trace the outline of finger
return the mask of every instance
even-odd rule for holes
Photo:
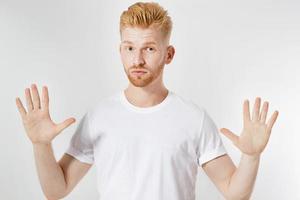
[[[31,86],[32,94],[33,104],[34,108],[32,109],[39,109],[41,108],[40,103],[40,99],[38,91],[36,84],[32,84]]]
[[[47,86],[44,86],[42,89],[42,109],[47,110],[49,110],[49,97],[48,90]]]
[[[17,97],[16,100],[16,104],[19,112],[22,118],[24,118],[27,113],[20,99]]]
[[[263,123],[265,123],[268,110],[269,103],[268,102],[264,102],[261,113],[259,119],[260,117],[260,122]]]
[[[261,100],[260,97],[257,97],[255,101],[255,102],[252,114],[252,120],[254,121],[258,121],[259,119],[260,104]]]
[[[268,120],[267,127],[267,133],[270,134],[273,126],[279,114],[278,110],[277,112],[276,110],[272,115],[270,119]]]
[[[220,131],[229,139],[235,144],[237,144],[239,137],[229,130],[225,128],[220,129]]]
[[[26,100],[26,104],[28,112],[31,112],[33,109],[33,105],[31,97],[30,89],[28,88],[26,88],[25,91]]]
[[[57,129],[58,133],[60,132],[69,126],[76,121],[75,118],[70,118],[61,123],[57,125]]]
[[[248,121],[250,120],[249,104],[249,100],[245,100],[243,106],[243,112],[244,124]]]

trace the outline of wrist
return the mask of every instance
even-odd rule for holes
[[[51,146],[51,142],[47,143],[36,142],[32,142],[33,147],[44,147]]]
[[[260,155],[262,154],[253,154],[251,155],[243,153],[242,156],[243,157],[247,159],[252,161],[256,161],[260,159]]]

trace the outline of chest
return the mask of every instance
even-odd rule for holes
[[[156,117],[125,118],[104,124],[98,131],[96,138],[96,146],[108,149],[117,148],[121,150],[128,151],[128,148],[135,152],[161,153],[162,152],[172,154],[183,154],[195,156],[195,154],[198,142],[198,124],[193,123],[191,120],[184,120],[169,116],[167,117],[154,118]]]

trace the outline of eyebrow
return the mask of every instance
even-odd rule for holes
[[[151,41],[143,43],[145,45],[154,44],[155,45],[158,43]],[[134,44],[130,41],[124,40],[126,41],[121,42],[123,43]]]

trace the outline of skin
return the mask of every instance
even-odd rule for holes
[[[129,81],[129,85],[125,90],[125,94],[127,98],[133,105],[141,107],[147,107],[155,105],[161,102],[167,95],[168,91],[163,82],[163,72],[165,64],[169,64],[173,59],[175,52],[175,48],[171,45],[169,45],[169,38],[163,37],[162,33],[154,27],[145,29],[134,27],[127,27],[122,30],[121,37],[121,42],[119,50],[124,69]],[[135,75],[131,72],[138,69],[146,71],[148,73],[141,75]]]
[[[51,144],[52,140],[66,128],[75,122],[75,118],[69,118],[60,123],[54,123],[51,118],[49,112],[49,98],[47,86],[42,87],[42,100],[40,98],[36,84],[31,84],[31,90],[26,87],[25,92],[27,111],[19,98],[16,98],[16,104],[22,119],[24,127],[28,137],[32,143],[35,157],[35,161],[40,182],[44,193],[48,199],[59,199],[68,195],[89,170],[92,165],[82,163],[68,154],[64,154],[60,160],[56,163]],[[254,106],[251,117],[249,109],[249,101],[245,99],[243,109],[244,127],[239,137],[228,129],[224,128],[219,130],[241,151],[241,159],[238,166],[236,167],[229,156],[226,154],[205,163],[201,166],[209,177],[226,199],[235,200],[249,199],[253,189],[259,165],[260,156],[267,144],[270,137],[272,128],[278,116],[278,111],[274,112],[268,121],[266,121],[269,103],[265,101],[260,111],[261,98],[257,96]],[[157,28],[153,27],[144,29],[136,27],[128,27],[123,29],[121,35],[120,54],[124,68],[124,71],[128,77],[129,83],[125,91],[126,98],[135,106],[144,107],[152,106],[162,102],[169,92],[163,83],[163,71],[165,65],[171,63],[175,53],[175,48],[169,44],[169,37],[165,38]],[[148,72],[141,75],[136,75],[131,72],[138,69]]]
[[[90,169],[91,165],[84,163],[82,163],[71,156],[67,154],[63,155],[59,162],[56,161],[53,151],[51,141],[66,128],[75,122],[75,118],[69,118],[60,123],[54,123],[49,114],[49,100],[48,89],[45,85],[42,89],[42,97],[41,100],[36,84],[32,84],[30,88],[26,88],[25,93],[27,111],[18,96],[16,99],[16,104],[22,120],[24,128],[28,137],[32,143],[37,171],[40,183],[43,191],[48,200],[61,199],[71,192],[75,186]]]
[[[239,200],[249,199],[253,189],[259,166],[260,156],[267,144],[270,137],[272,128],[278,116],[279,112],[275,110],[267,122],[266,121],[269,103],[265,101],[260,111],[261,102],[261,98],[257,96],[252,112],[252,117],[250,116],[249,105],[249,100],[245,99],[243,106],[243,128],[239,137],[227,128],[221,128],[220,130],[242,153],[238,168],[234,165],[230,157],[226,153],[225,155],[212,160],[202,165],[203,169],[217,187],[222,193],[226,199]]]

